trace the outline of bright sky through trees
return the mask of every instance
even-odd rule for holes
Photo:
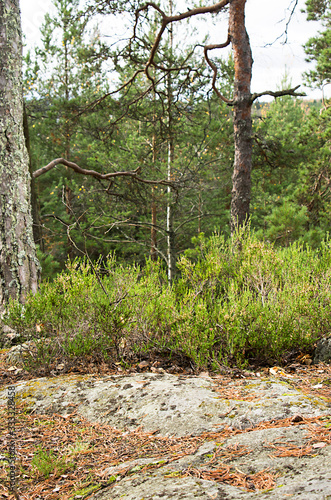
[[[248,0],[246,8],[246,25],[251,41],[254,61],[252,87],[252,92],[261,92],[265,90],[276,90],[287,71],[293,86],[301,84],[302,80],[302,73],[313,66],[305,62],[305,55],[302,46],[310,37],[316,35],[321,25],[317,22],[307,22],[305,14],[300,12],[305,6],[305,0],[299,0],[294,14],[288,29],[288,40],[285,45],[283,33],[292,8],[294,4],[294,0],[279,0],[275,2],[263,0]],[[21,4],[23,31],[26,37],[26,43],[29,47],[38,42],[39,30],[45,13],[52,9],[52,0],[21,0]],[[210,31],[211,43],[220,43],[226,39],[226,23],[222,23],[220,16],[220,21],[214,26],[202,21],[199,31],[203,33]],[[303,88],[309,98],[321,99],[321,92]],[[331,95],[331,88],[327,88],[325,93],[327,97]],[[184,5],[189,3],[183,1]],[[275,41],[280,36],[279,40]]]

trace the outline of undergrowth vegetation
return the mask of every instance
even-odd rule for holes
[[[228,240],[216,235],[208,239],[200,238],[196,250],[181,257],[177,265],[180,272],[172,287],[168,287],[166,274],[160,262],[147,261],[144,267],[118,265],[114,256],[110,256],[107,261],[93,264],[88,261],[78,260],[68,264],[66,270],[59,274],[52,283],[43,283],[38,294],[28,296],[25,306],[12,301],[7,310],[5,322],[19,334],[19,341],[36,340],[34,353],[24,359],[28,370],[42,369],[47,372],[58,363],[71,367],[80,360],[128,366],[134,362],[155,355],[189,359],[196,368],[218,370],[221,365],[238,366],[242,367],[257,364],[283,363],[293,355],[303,350],[309,351],[319,337],[330,331],[331,325],[330,280],[331,270],[331,244],[326,240],[317,251],[295,244],[285,248],[277,248],[266,242],[261,242],[252,232]]]

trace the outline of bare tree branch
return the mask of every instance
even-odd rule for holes
[[[74,170],[74,171],[83,175],[90,176],[94,177],[98,179],[110,179],[116,177],[131,177],[142,183],[154,185],[158,184],[170,186],[175,187],[175,183],[165,180],[155,181],[143,179],[137,175],[141,172],[141,168],[139,167],[133,171],[125,171],[113,172],[105,174],[102,174],[94,170],[85,169],[81,167],[75,163],[69,161],[63,158],[57,158],[51,162],[47,165],[37,170],[32,174],[33,178],[36,178],[45,173],[49,171],[55,167],[60,164],[70,168]]]
[[[252,94],[251,99],[252,104],[254,101],[260,97],[267,95],[269,95],[276,98],[279,97],[288,95],[291,96],[298,97],[302,97],[306,96],[306,93],[297,93],[296,91],[300,86],[301,85],[297,85],[296,87],[279,91],[274,91],[276,92],[270,91],[265,91],[261,93],[256,93]]]
[[[223,0],[208,7],[202,7],[196,8],[175,16],[167,16],[163,10],[158,5],[153,2],[148,2],[139,8],[136,12],[136,19],[134,27],[133,35],[130,40],[130,42],[136,38],[136,31],[140,13],[146,10],[150,7],[154,8],[163,17],[162,25],[152,47],[149,59],[144,69],[137,70],[130,79],[115,90],[107,93],[101,97],[90,103],[75,116],[79,116],[89,109],[92,110],[104,100],[108,97],[119,92],[134,82],[134,81],[139,74],[145,72],[146,76],[153,84],[143,92],[129,104],[127,106],[125,110],[116,122],[120,121],[126,114],[129,106],[137,102],[150,92],[153,88],[155,91],[155,83],[159,83],[164,77],[161,77],[158,82],[155,82],[153,78],[148,72],[148,68],[152,65],[159,69],[166,72],[173,71],[180,71],[187,70],[192,71],[191,66],[183,66],[170,68],[166,68],[154,62],[154,58],[161,40],[164,31],[169,23],[182,20],[197,15],[207,13],[217,13],[230,3],[230,0]],[[208,50],[215,48],[221,48],[221,46],[209,46]],[[212,85],[217,94],[221,97],[214,85]],[[209,66],[214,63],[208,62]]]
[[[283,42],[284,44],[287,43],[288,37],[288,28],[294,14],[296,8],[298,4],[298,0],[292,0],[292,3],[294,3],[294,5],[291,12],[287,22],[286,24],[285,31],[285,41]]]
[[[295,3],[291,11],[288,19],[286,23],[284,32],[279,36],[272,42],[265,45],[265,47],[270,46],[271,46],[277,42],[279,40],[285,35],[285,40],[281,43],[284,45],[287,43],[288,39],[288,29],[296,8],[298,4],[298,0],[292,0],[291,4]],[[285,18],[280,21],[281,22],[285,20]],[[289,10],[289,9],[290,8],[286,9]]]
[[[207,63],[211,68],[213,71],[212,87],[215,92],[219,98],[223,101],[228,104],[233,104],[233,100],[228,99],[220,93],[216,86],[217,70],[217,68],[215,64],[209,59],[208,52],[210,50],[219,49],[227,47],[231,43],[230,34],[228,34],[228,37],[226,42],[222,44],[212,45],[206,45],[204,48],[204,55]]]
[[[171,16],[167,16],[163,10],[158,5],[153,2],[148,2],[139,8],[136,12],[136,20],[132,39],[134,39],[136,35],[136,30],[140,14],[144,11],[151,7],[157,11],[162,16],[162,23],[151,50],[149,59],[145,67],[145,73],[148,79],[153,83],[154,81],[148,70],[150,66],[154,65],[154,58],[157,51],[164,32],[168,24],[186,19],[198,15],[208,13],[217,13],[222,10],[225,6],[229,4],[231,0],[223,0],[210,6],[198,7],[177,15]]]

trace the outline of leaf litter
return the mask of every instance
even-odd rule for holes
[[[227,438],[256,430],[306,424],[308,428],[309,443],[302,448],[286,443],[274,443],[269,445],[274,451],[272,456],[298,456],[309,455],[318,451],[313,449],[314,443],[331,443],[330,428],[324,427],[329,420],[324,417],[304,418],[298,422],[290,418],[267,422],[263,422],[253,428],[242,430],[226,427],[219,432],[206,432],[197,436],[173,437],[162,437],[155,435],[157,431],[145,432],[140,428],[133,431],[118,430],[106,424],[91,422],[78,414],[74,408],[71,414],[65,416],[57,414],[47,415],[30,413],[22,403],[17,409],[17,450],[17,467],[19,479],[19,492],[21,500],[59,499],[68,500],[75,497],[75,492],[90,488],[90,492],[77,498],[87,498],[92,494],[131,473],[142,473],[148,469],[161,468],[183,457],[194,454],[203,443],[209,440],[223,444]],[[277,475],[267,468],[254,474],[247,474],[225,463],[235,457],[247,455],[253,451],[243,446],[236,445],[224,448],[219,446],[208,461],[201,468],[189,467],[179,472],[180,477],[193,476],[202,479],[225,483],[251,491],[265,490],[274,486]],[[59,463],[64,463],[64,470],[56,467],[47,478],[32,465],[36,450],[41,447],[46,451],[56,454]],[[143,457],[153,459],[153,462],[139,468],[130,465],[119,470],[116,477],[107,477],[107,468],[134,461]],[[5,500],[13,498],[8,488],[7,471],[5,466],[0,471],[0,493]],[[5,429],[7,416],[4,408],[0,410],[0,426]],[[3,434],[1,438],[2,449],[6,448],[8,435]],[[80,451],[77,443],[86,443]]]
[[[24,403],[17,406],[16,446],[19,499],[24,500],[68,500],[76,498],[89,498],[97,491],[110,485],[127,475],[144,473],[148,469],[162,468],[186,456],[193,455],[206,440],[222,443],[230,437],[257,430],[304,425],[308,428],[307,436],[308,442],[302,447],[286,442],[265,443],[272,451],[271,457],[298,457],[315,455],[325,446],[331,444],[331,418],[326,416],[307,418],[294,416],[288,418],[262,422],[255,426],[241,430],[226,427],[219,432],[206,432],[197,436],[171,437],[156,436],[157,431],[145,432],[140,428],[130,431],[116,429],[107,424],[91,422],[78,414],[73,406],[71,414],[65,416],[57,414],[48,415],[31,413]],[[278,474],[267,468],[252,474],[247,474],[226,463],[234,458],[250,454],[253,451],[243,446],[218,447],[208,462],[199,468],[190,466],[180,471],[167,472],[185,477],[189,476],[228,484],[251,491],[260,491],[273,487]],[[286,381],[303,392],[330,400],[331,366],[321,363],[318,367],[294,365],[287,370],[295,373],[295,378]],[[255,373],[239,372],[233,376],[218,376],[214,378],[215,384],[222,384],[222,393],[224,398],[252,401],[259,398],[249,393],[245,387],[248,378],[257,378]],[[38,447],[56,454],[57,463],[63,463],[66,468],[55,467],[47,479],[32,463]],[[0,498],[10,500],[14,498],[9,489],[7,462],[0,457]],[[112,467],[143,458],[153,458],[152,462],[137,468],[133,464],[118,469],[116,476],[109,477],[108,469]],[[18,373],[10,374],[7,369],[5,385],[19,380],[32,378],[30,374]],[[6,430],[7,420],[6,408],[0,408],[0,427]],[[3,432],[0,438],[1,449],[6,450],[8,435]],[[238,378],[236,388],[229,385],[232,378]],[[279,373],[280,380],[285,375],[282,369]],[[261,376],[267,376],[269,370],[265,369]],[[77,442],[82,443],[82,449],[77,449]]]

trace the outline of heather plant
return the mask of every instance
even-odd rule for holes
[[[178,331],[179,336],[190,340],[182,343],[188,354],[204,366],[217,358],[218,362],[242,365],[254,360],[264,363],[281,362],[288,352],[309,349],[320,335],[330,330],[330,279],[328,263],[330,258],[330,244],[326,242],[320,251],[314,251],[307,247],[297,244],[278,250],[274,246],[259,240],[249,232],[241,241],[240,249],[230,240],[226,242],[215,235],[205,255],[195,263],[183,256],[179,263],[182,273],[182,277],[178,285],[182,298],[181,303],[191,310],[190,319],[182,322]],[[195,350],[192,356],[192,343]]]
[[[21,334],[21,340],[36,339],[36,350],[25,363],[29,369],[42,366],[46,370],[60,361],[70,364],[83,360],[111,363],[123,363],[127,366],[139,359],[157,354],[186,357],[198,368],[218,369],[220,365],[240,365],[283,363],[290,356],[305,351],[309,352],[318,338],[331,330],[331,305],[330,301],[331,271],[331,245],[327,239],[317,251],[296,242],[283,249],[261,240],[248,231],[227,240],[217,234],[207,240],[200,238],[191,258],[184,254],[178,261],[179,277],[171,287],[167,283],[166,273],[160,262],[147,261],[145,267],[118,265],[113,255],[106,261],[93,265],[87,261],[74,261],[50,283],[43,283],[38,294],[29,296],[24,307],[12,301],[7,311],[6,322]]]

